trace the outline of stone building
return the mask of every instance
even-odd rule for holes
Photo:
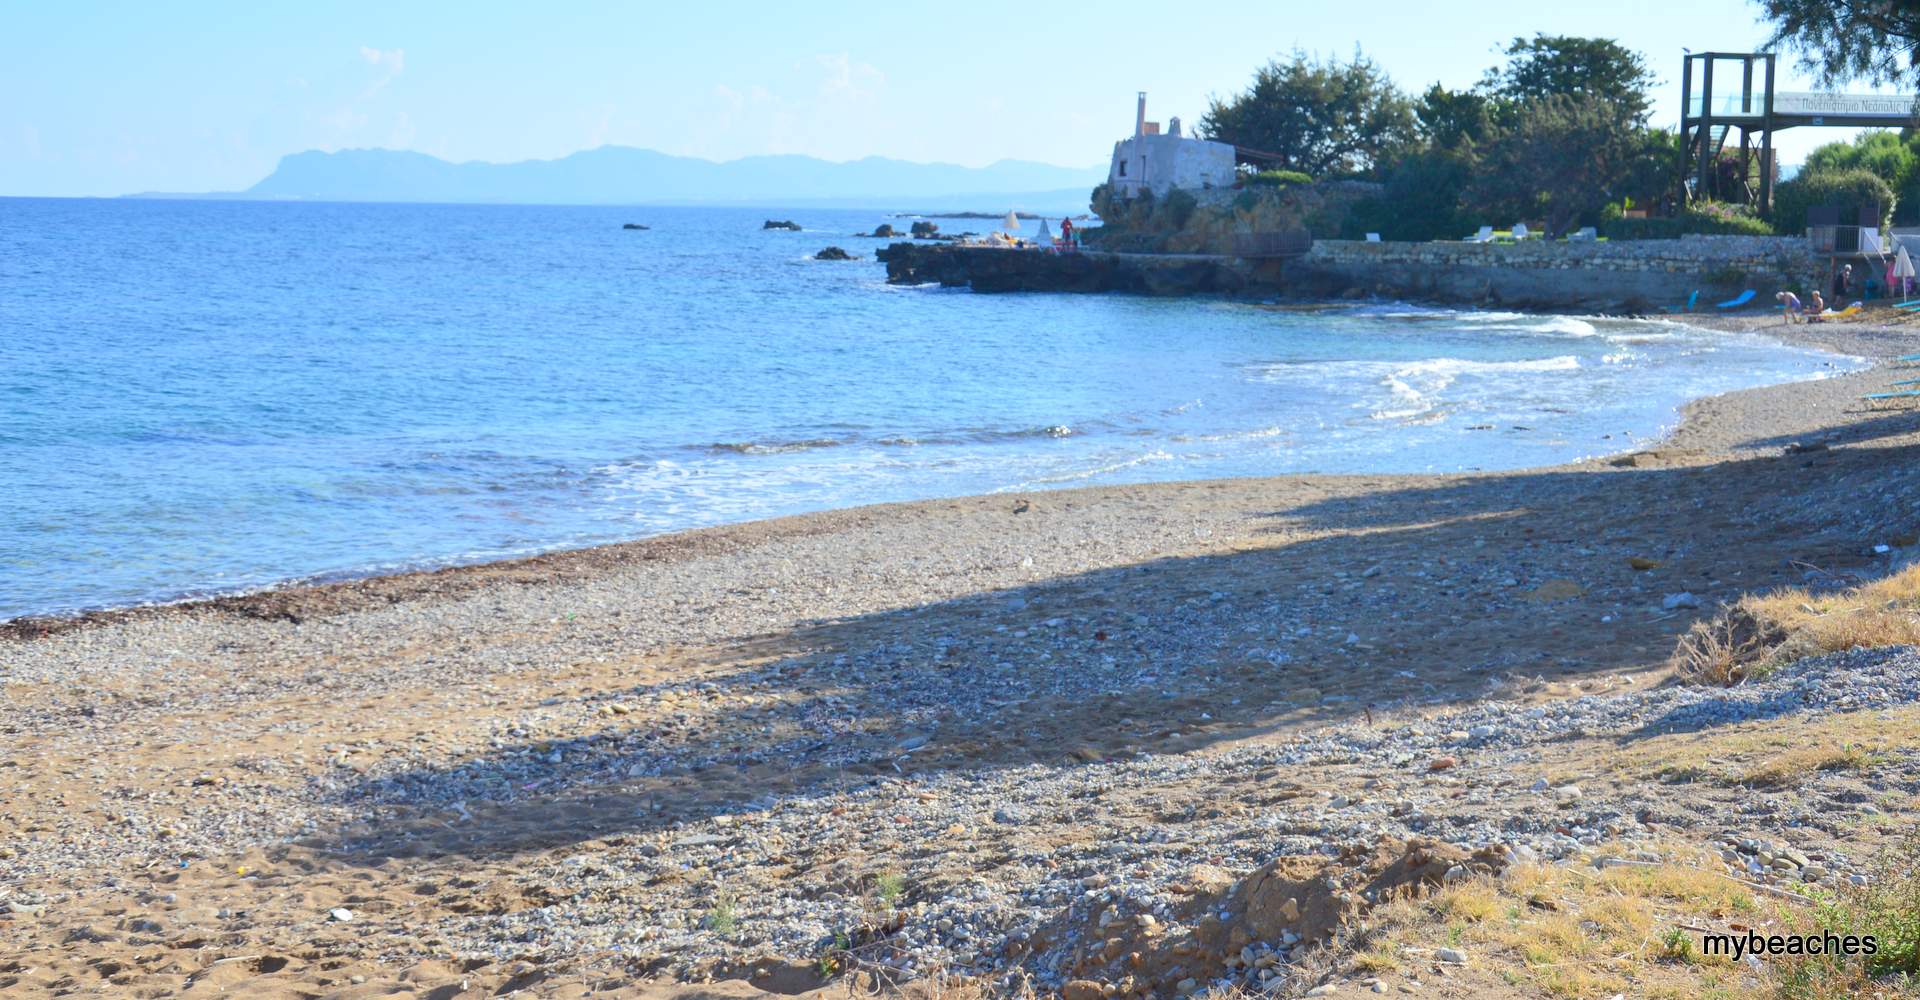
[[[1134,136],[1116,142],[1107,184],[1115,197],[1132,198],[1144,190],[1159,198],[1175,187],[1192,190],[1231,186],[1235,180],[1235,150],[1232,145],[1183,135],[1179,117],[1171,118],[1167,132],[1162,133],[1158,122],[1146,121],[1146,93],[1140,92],[1138,98]]]

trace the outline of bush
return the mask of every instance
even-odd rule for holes
[[[1877,948],[1872,955],[1853,957],[1821,955],[1783,961],[1778,968],[1782,995],[1789,997],[1819,997],[1904,996],[1920,974],[1920,836],[1910,833],[1877,860],[1871,881],[1864,887],[1851,887],[1836,894],[1818,891],[1819,905],[1810,933],[1874,938]]]
[[[1288,170],[1269,170],[1250,175],[1243,182],[1248,185],[1278,187],[1313,184],[1313,178],[1305,173]]]
[[[1836,205],[1841,208],[1842,224],[1852,225],[1860,208],[1878,204],[1882,226],[1892,216],[1895,202],[1893,191],[1882,178],[1864,169],[1836,171],[1807,171],[1776,187],[1773,218],[1775,230],[1784,235],[1800,235],[1805,231],[1809,209]]]
[[[1176,188],[1169,191],[1161,210],[1172,229],[1184,228],[1198,206],[1198,202],[1192,194],[1183,189]]]
[[[1679,216],[1656,218],[1627,218],[1610,211],[1605,213],[1599,228],[1602,234],[1613,240],[1672,239],[1688,234],[1745,235],[1765,236],[1774,234],[1773,227],[1744,208],[1713,202],[1696,203]]]
[[[1920,644],[1920,566],[1914,566],[1850,589],[1823,594],[1792,588],[1743,596],[1715,618],[1696,622],[1679,640],[1670,663],[1684,681],[1721,687],[1764,676],[1801,658],[1852,649]]]

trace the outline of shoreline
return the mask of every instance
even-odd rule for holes
[[[1409,478],[1492,475],[1581,468],[1637,452],[1712,447],[1693,440],[1716,399],[1748,393],[1770,393],[1842,376],[1767,385],[1689,400],[1679,406],[1679,420],[1656,441],[1574,463],[1484,472],[1426,473],[1297,473],[1274,477],[1239,476],[1148,484],[1108,484],[1003,494],[984,494],[859,505],[675,531],[633,539],[512,556],[360,574],[350,571],[292,578],[264,586],[208,595],[0,619],[0,644],[158,617],[207,614],[297,622],[305,618],[419,599],[453,596],[498,582],[534,584],[562,581],[637,563],[675,558],[689,552],[713,552],[792,532],[808,533],[804,520],[847,513],[1004,496],[1046,495],[1150,485],[1171,487],[1272,478]],[[1771,336],[1788,344],[1875,362],[1860,374],[1872,374],[1909,346],[1920,345],[1920,323],[1908,328],[1864,321],[1813,325],[1777,323],[1769,316],[1688,314],[1684,318],[1652,317],[1718,331]],[[1514,311],[1535,315],[1577,315],[1514,307]],[[1339,307],[1350,303],[1317,301],[1318,306]]]
[[[1573,465],[1495,473],[1273,477],[1116,486],[847,508],[514,561],[147,609],[0,644],[0,773],[15,792],[0,822],[0,993],[174,995],[190,986],[268,998],[501,995],[515,990],[685,1000],[775,991],[826,1000],[848,986],[819,972],[837,940],[856,945],[861,968],[896,980],[978,970],[995,996],[1126,976],[1166,997],[1187,977],[1227,973],[1141,945],[1142,967],[1112,969],[1098,907],[1123,907],[1177,929],[1237,903],[1222,887],[1274,863],[1296,878],[1418,837],[1473,856],[1561,861],[1586,873],[1601,854],[1701,865],[1791,890],[1800,880],[1838,890],[1865,876],[1875,851],[1920,819],[1920,801],[1882,794],[1920,781],[1920,755],[1890,751],[1803,784],[1755,785],[1738,776],[1809,739],[1903,749],[1920,723],[1920,653],[1899,649],[1838,654],[1769,682],[1722,690],[1671,683],[1675,638],[1743,594],[1784,586],[1832,587],[1875,576],[1920,551],[1920,412],[1855,406],[1882,369],[1695,400],[1659,446]],[[1434,998],[1517,997],[1490,944],[1470,940],[1475,960],[1444,979],[1406,968],[1317,972],[1347,957],[1299,947],[1277,968],[1341,979],[1340,996],[1405,981]],[[1792,872],[1754,873],[1731,846],[1749,840],[1799,852]],[[1294,943],[1263,923],[1249,932],[1269,960]],[[1677,760],[1706,776],[1677,782],[1665,769]]]

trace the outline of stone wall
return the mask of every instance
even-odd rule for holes
[[[1384,297],[1612,312],[1647,312],[1683,304],[1695,290],[1703,304],[1727,299],[1750,287],[1758,293],[1757,302],[1764,305],[1778,289],[1818,287],[1821,263],[1804,239],[1792,237],[1690,235],[1678,239],[1576,243],[1537,241],[1506,243],[1317,241],[1308,256],[1289,262],[1285,271],[1289,294],[1313,297],[1376,295]]]

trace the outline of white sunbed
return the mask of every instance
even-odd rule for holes
[[[1489,225],[1481,226],[1476,234],[1463,238],[1467,242],[1482,243],[1491,242],[1494,238],[1493,234],[1494,232],[1493,227]]]
[[[1512,238],[1516,241],[1523,241],[1529,238],[1530,232],[1524,223],[1515,223],[1511,230]]]

